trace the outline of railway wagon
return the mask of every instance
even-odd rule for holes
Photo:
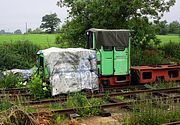
[[[148,84],[153,83],[157,81],[180,81],[180,65],[174,64],[158,64],[160,65],[150,66],[133,66],[131,67],[131,71],[132,83],[145,84],[150,83]]]
[[[130,34],[130,30],[120,29],[121,30],[117,30],[97,29],[93,28],[86,31],[87,41],[86,48],[96,50],[97,60],[97,69],[99,80],[99,85],[102,85],[102,87],[106,87],[110,86],[121,85],[129,84],[130,82]]]

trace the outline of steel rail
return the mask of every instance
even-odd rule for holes
[[[25,93],[29,90],[26,88],[3,88],[5,89],[0,89],[0,94],[16,94],[21,93]]]
[[[136,94],[149,93],[169,92],[180,91],[180,87],[176,88],[163,89],[147,90],[141,90],[129,92],[118,92],[107,94],[109,95],[103,94],[96,94],[88,95],[87,98],[92,98],[90,97],[97,98],[102,98],[107,96],[111,97],[118,96],[128,96]],[[63,102],[67,100],[67,97],[62,97],[58,98],[50,99],[38,101],[30,101],[22,103],[23,105],[27,105],[29,104],[31,105],[44,104],[58,102]]]
[[[99,107],[101,109],[115,107],[126,107],[131,105],[135,103],[141,103],[146,101],[148,100],[142,100],[138,101],[134,101],[126,102],[121,102],[111,103],[105,104],[98,106],[89,106],[85,107],[69,108],[57,110],[52,110],[48,112],[38,112],[30,113],[35,116],[40,116],[44,114],[51,114],[60,113],[58,114],[72,113],[77,112],[75,111],[80,110],[86,108],[95,108]],[[180,99],[180,96],[175,96],[177,97],[172,97],[168,98],[170,97],[166,98],[168,97],[161,98],[162,100],[165,99],[163,100],[167,99],[166,100],[170,99],[168,100],[174,99],[172,100],[176,101]],[[150,99],[153,100],[158,100],[156,99]]]
[[[175,121],[177,122],[174,122],[162,124],[160,125],[180,125],[180,121]]]

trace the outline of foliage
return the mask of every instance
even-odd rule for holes
[[[150,65],[163,64],[167,64],[169,62],[165,57],[165,55],[163,51],[161,50],[155,49],[155,48],[143,50],[140,48],[136,47],[132,47],[131,52],[131,65],[135,66],[140,65]]]
[[[51,93],[50,89],[50,85],[46,84],[48,83],[43,82],[41,75],[42,74],[39,74],[35,73],[30,79],[28,83],[28,88],[29,92],[34,98],[38,100],[43,99],[49,97],[50,97]]]
[[[180,61],[180,42],[174,43],[176,42],[171,42],[164,44],[163,49],[165,53],[166,56],[171,57],[177,59],[179,59]]]
[[[172,34],[179,34],[180,30],[180,23],[178,21],[174,21],[170,23],[169,26],[169,33]]]
[[[40,34],[45,33],[39,28],[37,28],[33,30],[30,28],[29,30],[28,28],[28,33],[31,34]]]
[[[10,100],[5,99],[1,99],[0,102],[0,112],[8,109],[12,107],[14,105],[10,102],[8,101]]]
[[[180,23],[178,21],[174,21],[168,24],[167,25],[167,21],[165,19],[164,21],[160,21],[160,22],[154,25],[154,27],[159,35],[174,34],[179,34],[180,32]]]
[[[62,41],[60,40],[62,40],[60,35],[57,35],[55,39],[55,43],[58,44],[62,43]]]
[[[180,117],[180,110],[177,110],[178,106],[179,108],[179,103],[176,103],[171,100],[164,100],[158,99],[154,101],[150,100],[146,100],[145,102],[141,103],[135,103],[133,106],[133,112],[130,114],[128,122],[130,123],[127,125],[149,125],[151,123],[153,125],[160,125],[158,124],[168,123],[174,121],[178,121]]]
[[[59,18],[58,18],[56,13],[52,13],[54,14],[49,14],[48,16],[48,14],[42,17],[42,23],[40,27],[40,28],[45,29],[46,29],[46,32],[50,33],[54,33],[54,32],[56,29],[59,23],[61,22]]]
[[[62,105],[61,104],[57,102],[58,103],[53,103],[49,105],[49,107],[52,111],[52,109],[57,109],[55,110],[59,109],[63,109]]]
[[[166,20],[162,21],[161,20],[158,24],[154,25],[154,27],[159,35],[167,35],[169,31],[169,28]]]
[[[24,110],[28,113],[38,112],[36,111],[38,110],[30,106],[26,106],[25,108],[24,106]]]
[[[72,108],[76,108],[77,113],[81,116],[87,116],[96,115],[98,114],[100,110],[99,106],[103,103],[103,100],[98,99],[96,98],[86,99],[88,98],[84,95],[80,93],[76,93],[73,95],[68,97],[67,104],[67,106]]]
[[[126,98],[123,96],[117,96],[114,98],[120,101],[122,101]]]
[[[2,78],[0,78],[0,88],[11,88],[15,87],[17,83],[22,81],[22,79],[18,76],[11,73],[10,73],[6,75]]]
[[[22,34],[21,30],[20,29],[16,29],[18,30],[14,31],[14,34]]]
[[[68,121],[68,117],[66,115],[62,114],[55,114],[54,116],[53,114],[53,119],[54,119],[56,124],[63,124],[64,122],[64,124]]]
[[[157,82],[153,84],[146,84],[145,87],[148,88],[155,89],[159,89],[170,88],[179,87],[180,86],[180,82],[171,81],[167,82],[163,81],[159,81],[161,82]]]
[[[21,68],[30,68],[34,65],[36,57],[36,53],[38,49],[38,47],[37,46],[32,44],[31,42],[27,41],[19,41],[13,44],[9,43],[6,43],[0,44],[0,69],[4,69]]]
[[[97,28],[116,29],[127,29],[134,30],[132,34],[133,40],[133,45],[139,45],[143,47],[147,47],[152,40],[155,44],[158,44],[160,40],[156,39],[155,32],[152,26],[152,22],[155,22],[159,21],[164,12],[169,11],[169,8],[175,4],[175,0],[169,0],[165,1],[159,0],[144,0],[146,1],[138,0],[123,1],[119,0],[93,0],[89,1],[85,0],[59,0],[57,4],[61,7],[69,7],[69,11],[68,9],[70,20],[66,22],[66,24],[62,27],[61,32],[63,32],[62,37],[63,40],[70,42],[71,46],[84,46],[85,42],[85,37],[84,35],[86,30],[93,27]],[[152,19],[151,23],[150,19]]]

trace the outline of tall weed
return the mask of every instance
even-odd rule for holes
[[[17,41],[19,42],[11,43],[6,43],[0,44],[0,69],[2,70],[16,68],[32,68],[33,65],[35,65],[36,56],[36,52],[40,49],[35,45],[33,44],[29,41]]]
[[[19,81],[20,83],[22,80],[20,77],[11,73],[10,74],[3,76],[5,77],[0,78],[0,88],[11,88],[16,87],[16,83],[17,85]]]
[[[48,83],[43,82],[42,78],[40,74],[35,73],[31,78],[28,83],[28,89],[30,94],[37,100],[38,100],[50,97],[51,93],[50,89],[50,85],[46,84]]]
[[[165,53],[161,50],[157,50],[159,49],[154,48],[143,50],[140,48],[136,47],[132,47],[131,52],[131,63],[133,66],[142,65],[152,65],[161,64],[165,64],[169,62],[170,61],[165,58]]]
[[[125,118],[125,121],[128,122],[128,125],[157,125],[165,123],[168,123],[174,121],[179,121],[180,119],[180,111],[179,106],[180,106],[178,102],[176,103],[172,100],[166,100],[158,99],[154,101],[152,100],[146,100],[145,102],[141,103],[134,103],[133,108],[132,114],[131,112],[129,118],[130,119]]]
[[[81,116],[88,116],[97,115],[100,111],[100,107],[99,107],[103,102],[104,104],[103,100],[95,98],[87,99],[86,95],[84,95],[80,93],[75,93],[75,94],[68,97],[67,103],[67,107],[75,108],[77,113]]]
[[[172,58],[179,59],[180,61],[180,42],[170,42],[165,44],[164,43],[163,49],[165,53],[165,55]]]

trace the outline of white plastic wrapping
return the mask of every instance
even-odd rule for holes
[[[80,48],[70,48],[66,49],[54,48],[55,47],[40,51],[43,53],[49,73],[50,78],[50,82],[52,86],[52,96],[57,95],[62,93],[75,92],[80,91],[84,89],[89,89],[94,90],[98,89],[98,78],[95,72],[96,72],[96,52],[93,50],[84,49]]]

